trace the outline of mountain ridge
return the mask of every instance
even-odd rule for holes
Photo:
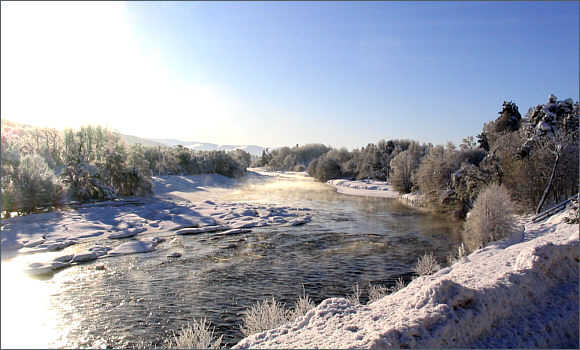
[[[266,148],[261,146],[255,145],[220,145],[212,143],[208,143],[193,141],[183,141],[176,139],[144,139],[146,140],[166,145],[167,146],[172,146],[181,145],[188,148],[195,150],[204,151],[209,151],[218,150],[231,151],[237,149],[241,149],[253,155],[261,155]]]

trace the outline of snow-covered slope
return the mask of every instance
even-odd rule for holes
[[[523,243],[521,232],[511,239],[480,249],[461,261],[430,276],[419,277],[399,292],[387,296],[369,305],[355,305],[342,298],[327,299],[304,316],[289,324],[244,338],[234,348],[513,348],[578,348],[579,310],[578,225],[560,223],[565,214],[559,214],[542,223],[524,222]],[[521,242],[512,245],[514,240]]]

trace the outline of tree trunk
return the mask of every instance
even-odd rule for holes
[[[552,185],[556,170],[559,160],[560,154],[560,150],[559,146],[556,153],[556,157],[552,171],[549,181],[536,210],[536,214],[539,214],[542,207]]]

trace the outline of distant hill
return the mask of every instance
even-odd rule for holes
[[[136,136],[130,135],[121,134],[121,138],[126,144],[130,145],[139,143],[140,144],[144,146],[155,146],[155,147],[164,145],[163,143],[157,142],[147,139],[141,138]]]
[[[211,143],[206,143],[190,141],[183,141],[175,139],[148,139],[151,141],[163,144],[168,146],[172,146],[181,145],[188,148],[195,150],[201,150],[205,151],[220,150],[229,151],[237,149],[241,149],[253,155],[261,155],[266,148],[261,146],[253,145],[219,145]]]

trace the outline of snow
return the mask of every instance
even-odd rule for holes
[[[156,246],[160,241],[155,239],[145,240],[137,240],[121,244],[114,249],[109,253],[109,257],[110,256],[129,254],[144,253],[149,252],[155,250]]]
[[[238,181],[216,174],[192,176],[169,176],[153,177],[155,196],[151,198],[139,198],[82,204],[75,210],[52,212],[18,217],[2,220],[1,241],[2,258],[8,258],[20,254],[31,254],[64,250],[68,247],[80,243],[96,244],[84,252],[62,255],[49,261],[31,262],[25,271],[32,275],[49,274],[71,265],[122,254],[146,253],[152,251],[165,239],[160,236],[194,234],[227,235],[250,232],[249,228],[283,224],[290,225],[305,224],[311,220],[308,208],[298,208],[267,206],[244,203],[224,203],[216,199],[218,192],[231,190]]]
[[[400,200],[407,204],[411,205],[412,206],[422,206],[423,200],[424,197],[422,192],[418,191],[416,192],[415,192],[404,194],[400,196]]]
[[[579,308],[578,226],[560,222],[567,213],[560,213],[543,222],[534,223],[527,217],[520,222],[522,230],[506,240],[476,251],[461,261],[430,276],[418,277],[405,288],[367,305],[355,305],[342,298],[327,299],[304,316],[280,327],[250,336],[240,341],[234,348],[452,348],[578,348]]]
[[[356,181],[352,180],[337,179],[327,181],[327,184],[337,189],[337,192],[348,195],[381,197],[388,198],[397,198],[404,203],[412,206],[421,207],[423,200],[423,195],[421,191],[401,195],[398,191],[394,190],[388,182],[373,180],[360,180]]]
[[[287,224],[287,226],[296,226],[305,224],[311,221],[311,217],[307,215],[290,221]]]
[[[368,180],[356,181],[340,179],[330,180],[326,182],[329,185],[336,188],[337,192],[349,195],[370,196],[390,198],[399,198],[399,193],[393,189],[388,182],[373,180]]]
[[[209,232],[213,232],[227,230],[228,226],[221,225],[218,225],[214,226],[206,226],[202,228],[186,228],[178,230],[175,233],[179,235],[194,234],[204,233]]]

